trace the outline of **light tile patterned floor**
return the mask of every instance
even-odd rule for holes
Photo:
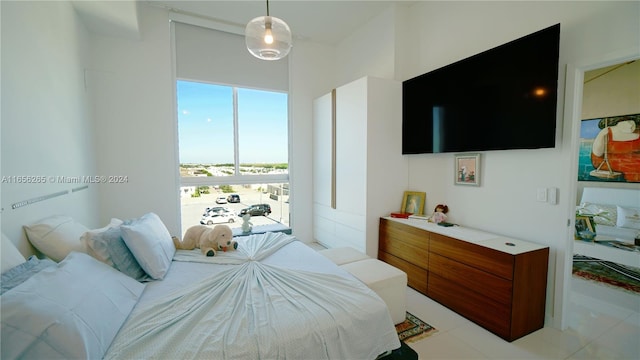
[[[569,329],[562,331],[551,327],[547,327],[510,343],[505,341],[414,290],[408,287],[408,310],[440,331],[425,339],[408,345],[419,353],[419,359],[640,359],[640,296],[602,286],[574,278],[572,284],[569,324]]]
[[[419,355],[419,359],[623,359],[640,359],[640,295],[614,289],[573,277],[571,283],[572,287],[568,330],[562,331],[549,326],[510,343],[504,340],[412,289],[407,287],[408,300],[407,310],[436,328],[438,332],[425,339],[409,344]],[[315,249],[323,249],[321,244],[309,244]]]

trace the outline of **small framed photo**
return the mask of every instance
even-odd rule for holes
[[[474,154],[458,154],[454,155],[455,185],[463,185],[480,186],[480,156],[479,152]]]
[[[405,213],[410,213],[416,215],[423,215],[426,198],[426,193],[424,192],[405,191],[404,194],[402,204],[401,211]]]

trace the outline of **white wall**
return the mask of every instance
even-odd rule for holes
[[[395,18],[396,6],[392,6],[369,21],[339,43],[336,48],[336,64],[340,64],[335,69],[338,83],[334,87],[343,85],[365,76],[370,76],[388,79],[394,79],[395,44],[396,34]]]
[[[136,40],[93,34],[91,40],[91,67],[88,73],[88,86],[92,95],[93,119],[96,131],[97,169],[99,173],[109,175],[123,175],[128,177],[128,182],[119,184],[107,184],[100,187],[100,219],[104,224],[112,217],[124,219],[138,217],[148,212],[156,212],[166,225],[171,234],[180,234],[178,166],[176,149],[177,125],[174,119],[174,105],[172,52],[170,42],[170,25],[167,11],[139,4],[139,13],[141,33],[140,40]]]
[[[600,71],[593,71],[585,74],[585,80],[591,79],[583,85],[582,119],[592,119],[596,118],[640,113],[640,59],[639,59],[631,64],[624,63],[615,65],[613,69],[607,68],[606,72]]]
[[[1,186],[2,200],[2,230],[19,248],[24,255],[34,253],[24,234],[21,226],[54,214],[69,215],[89,227],[99,226],[96,196],[100,184],[91,184],[88,189],[75,192],[15,209],[11,207],[13,203],[80,187],[85,184],[66,184],[53,181],[49,177],[66,176],[70,177],[99,175],[95,166],[88,98],[84,86],[84,70],[87,64],[88,34],[69,2],[1,2],[2,47],[1,148],[1,176],[46,176],[46,183],[36,184],[22,184],[3,182]]]

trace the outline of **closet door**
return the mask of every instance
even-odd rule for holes
[[[332,186],[334,169],[332,158],[334,153],[334,146],[335,142],[332,117],[333,111],[332,98],[335,94],[329,93],[315,100],[313,106],[313,188],[313,235],[315,240],[328,247],[334,247],[343,246],[336,236],[336,212],[332,205],[335,193]]]
[[[337,210],[354,215],[364,215],[366,211],[366,200],[365,196],[367,186],[366,175],[367,153],[367,77],[337,88],[336,105],[336,187]]]

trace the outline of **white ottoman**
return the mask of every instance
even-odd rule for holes
[[[337,265],[341,265],[357,261],[366,259],[370,259],[370,257],[363,253],[351,247],[339,247],[337,248],[332,248],[320,250],[318,252],[328,258]]]
[[[402,323],[406,317],[406,306],[407,300],[406,296],[407,278],[406,273],[388,264],[377,259],[370,258],[363,260],[357,261],[341,265],[341,267],[349,272],[364,283],[385,301],[394,324]]]

